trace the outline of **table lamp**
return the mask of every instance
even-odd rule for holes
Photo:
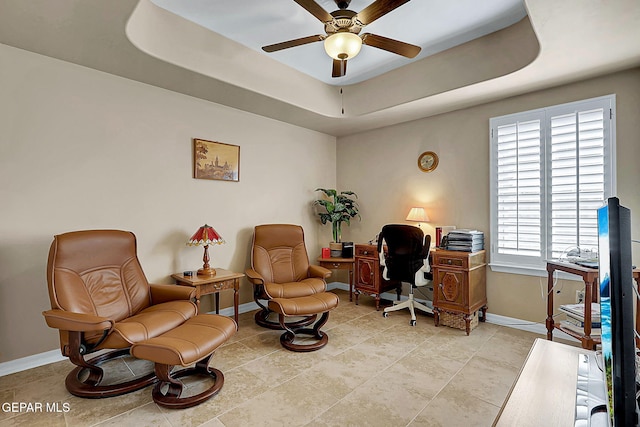
[[[421,222],[429,222],[429,218],[424,209],[425,208],[419,207],[412,207],[406,219],[407,221],[411,221],[418,222],[418,225],[421,229]]]
[[[217,244],[219,245],[225,243],[225,240],[218,234],[214,228],[206,224],[200,227],[188,241],[186,245],[195,246],[204,245],[203,267],[197,271],[198,275],[211,277],[216,275],[216,271],[215,268],[210,268],[209,263],[210,259],[208,251],[209,244]]]

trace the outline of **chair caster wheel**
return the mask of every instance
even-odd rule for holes
[[[416,320],[411,320],[410,322],[410,326],[416,326]]]
[[[388,318],[388,314],[389,315],[387,312],[383,312],[382,314],[384,318]]]

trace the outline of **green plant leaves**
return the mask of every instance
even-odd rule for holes
[[[328,222],[332,223],[334,241],[339,242],[341,231],[341,223],[344,222],[348,225],[350,224],[350,219],[356,217],[360,218],[358,205],[350,196],[357,198],[357,194],[352,191],[343,191],[339,193],[334,189],[327,189],[319,188],[315,191],[322,191],[328,197],[333,200],[319,199],[314,201],[313,206],[322,206],[326,212],[318,212],[323,225]]]

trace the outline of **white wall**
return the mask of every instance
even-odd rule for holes
[[[138,239],[138,254],[149,281],[170,283],[170,274],[202,266],[203,249],[184,245],[200,224],[209,223],[228,241],[226,245],[211,247],[212,265],[242,272],[247,266],[252,229],[255,224],[276,222],[301,224],[305,228],[310,257],[316,257],[330,232],[319,226],[310,206],[317,187],[336,187],[336,138],[268,119],[0,44],[0,343],[0,362],[10,360],[58,348],[57,332],[47,327],[40,312],[49,308],[45,271],[49,246],[55,234],[81,229],[110,228],[134,231]],[[192,141],[193,137],[240,145],[240,183],[192,179]],[[251,285],[243,279],[240,292],[241,302],[252,301]],[[223,307],[231,302],[230,296],[222,294]]]

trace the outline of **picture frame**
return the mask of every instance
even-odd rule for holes
[[[214,141],[210,141],[197,138],[193,138],[193,178],[198,179],[217,180],[239,182],[239,178],[240,146]]]

